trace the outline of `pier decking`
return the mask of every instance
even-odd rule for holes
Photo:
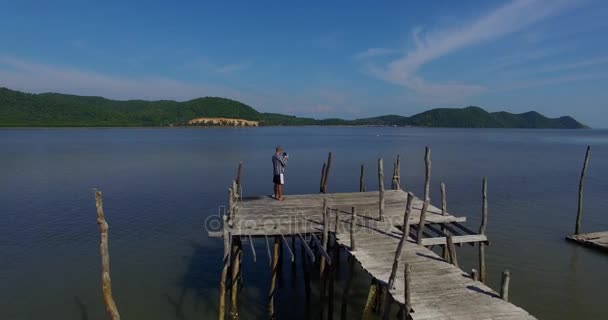
[[[388,283],[397,247],[403,233],[398,227],[403,224],[407,193],[402,190],[385,190],[384,195],[384,207],[383,220],[379,219],[379,191],[326,194],[287,195],[284,201],[277,201],[269,197],[256,197],[244,198],[233,203],[230,235],[241,238],[265,236],[286,237],[298,237],[304,240],[303,235],[313,235],[314,240],[323,239],[323,234],[328,228],[335,236],[336,243],[347,250],[373,278],[384,284]],[[466,218],[452,215],[429,204],[425,220],[427,227],[420,245],[416,243],[416,232],[418,228],[423,201],[414,197],[409,219],[412,228],[411,235],[404,244],[393,289],[388,290],[395,302],[404,305],[405,299],[404,263],[408,263],[411,269],[411,280],[409,284],[412,310],[411,319],[536,319],[524,310],[502,299],[499,294],[436,254],[426,247],[437,245],[445,246],[448,232],[454,243],[488,244],[485,234],[476,234],[462,225]],[[351,250],[351,238],[350,225],[354,215],[357,229],[353,234],[356,245],[355,250]],[[329,255],[318,242],[317,249],[327,257],[327,262],[331,263]],[[323,216],[324,207],[330,214],[325,225]]]

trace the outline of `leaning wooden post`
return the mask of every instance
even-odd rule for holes
[[[232,258],[233,260],[231,265],[232,267],[232,278],[231,282],[232,286],[231,291],[231,297],[230,316],[232,320],[235,320],[239,318],[238,311],[238,307],[237,303],[239,279],[238,278],[240,275],[240,264],[242,252],[239,246],[240,239],[236,238],[233,242],[233,253]]]
[[[383,159],[379,157],[378,162],[378,173],[379,195],[379,220],[383,221],[384,207],[384,180],[383,163]]]
[[[365,182],[365,169],[364,164],[361,164],[360,177],[360,181],[359,190],[360,192],[364,192],[366,191]]]
[[[332,152],[329,152],[328,156],[327,165],[325,171],[322,190],[323,189],[322,193],[326,193],[327,191],[327,186],[328,178],[331,166],[332,160]]]
[[[411,320],[410,309],[411,311],[411,295],[410,291],[411,277],[411,267],[409,263],[405,263],[404,268],[404,277],[405,281],[404,290],[404,304],[402,312],[401,311],[402,320]]]
[[[584,179],[586,172],[590,154],[590,146],[587,146],[584,163],[582,169],[579,183],[578,196],[578,206],[576,222],[575,233],[577,236],[580,232],[582,215],[583,207],[583,193]]]
[[[236,183],[237,187],[236,194],[239,196],[237,197],[242,197],[242,183],[241,185],[242,169],[243,165],[242,161],[239,161],[239,163],[237,172]]]
[[[453,242],[452,236],[447,236],[446,241],[448,249],[450,263],[457,267],[458,267],[458,263],[457,258],[455,246]]]
[[[509,293],[510,273],[509,269],[502,272],[502,277],[500,295],[503,300],[508,301],[509,299],[508,297]]]
[[[219,309],[219,313],[218,320],[225,320],[225,311],[226,285],[226,281],[228,270],[228,265],[230,257],[230,236],[228,222],[228,216],[224,214],[223,219],[223,232],[224,252],[220,284],[220,294]]]
[[[324,198],[324,203],[322,215],[323,215],[323,231],[322,244],[323,248],[320,248],[325,252],[327,252],[327,248],[329,233],[329,215],[328,217],[329,209],[326,205],[326,201]],[[325,265],[325,259],[324,255],[321,255],[320,262],[320,277],[324,277]]]
[[[275,291],[277,275],[278,269],[277,270],[278,265],[279,253],[279,235],[274,237],[273,257],[272,272],[270,289],[269,294],[269,300],[268,307],[270,319],[275,319],[274,300]]]
[[[356,251],[355,240],[354,232],[355,234],[356,214],[356,207],[353,206],[351,209],[351,214],[350,233],[350,250],[352,251]]]
[[[420,215],[420,219],[418,227],[417,242],[420,246],[422,244],[423,234],[425,227],[425,223],[426,215],[428,208],[430,200],[430,186],[431,168],[430,149],[427,145],[425,148],[425,179],[424,196],[424,200]]]
[[[108,246],[108,231],[109,227],[104,216],[101,191],[95,190],[95,195],[97,214],[97,222],[99,226],[100,234],[100,251],[102,264],[101,271],[102,290],[104,301],[106,306],[106,310],[111,320],[120,320],[120,316],[115,302],[112,295],[110,272],[109,247]]]
[[[325,179],[326,171],[326,163],[323,163],[321,174],[320,187],[320,193],[324,193],[324,192],[323,188]]]
[[[397,273],[399,261],[401,259],[402,251],[404,244],[407,239],[409,231],[409,221],[413,199],[413,195],[410,193],[408,193],[406,207],[404,215],[403,226],[403,233],[396,249],[394,259],[390,276],[389,275],[388,286],[386,290],[384,305],[384,319],[388,319],[388,314],[390,310],[390,293],[389,295],[390,290],[394,288],[394,284]]]
[[[487,221],[488,212],[487,199],[487,180],[484,176],[482,184],[482,218],[479,233],[483,235],[486,233]],[[485,249],[485,242],[479,242],[479,278],[482,283],[485,283],[486,277]]]

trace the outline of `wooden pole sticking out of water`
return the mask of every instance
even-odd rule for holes
[[[427,145],[425,148],[425,179],[424,196],[424,200],[420,216],[420,219],[418,227],[417,243],[420,245],[422,244],[423,234],[425,227],[425,220],[430,200],[430,189],[431,167],[430,149]]]
[[[230,257],[230,236],[228,223],[228,219],[227,215],[223,215],[223,232],[224,252],[220,284],[220,294],[219,309],[218,320],[225,320],[225,313],[226,285],[226,281],[228,270],[228,264]]]
[[[278,270],[279,242],[279,236],[274,236],[273,257],[272,272],[270,289],[268,298],[269,298],[268,308],[269,312],[270,319],[275,319],[274,300],[275,291],[277,275]]]
[[[236,180],[237,190],[237,194],[239,198],[242,198],[242,186],[241,181],[243,164],[242,161],[239,161]]]
[[[577,236],[580,232],[583,207],[583,195],[584,179],[586,172],[590,154],[591,147],[587,146],[584,162],[579,182],[578,195],[578,202],[577,215],[575,229],[575,233]]]
[[[446,239],[446,241],[448,249],[450,263],[457,267],[458,267],[458,263],[457,259],[456,250],[453,241],[452,236],[448,236]]]
[[[350,233],[350,250],[352,251],[356,251],[355,240],[354,232],[355,234],[356,214],[356,207],[353,206],[351,209],[351,214]]]
[[[411,278],[410,280],[411,274],[411,266],[407,263],[405,263],[404,268],[404,277],[405,281],[404,290],[404,304],[403,309],[401,314],[402,318],[400,319],[405,320],[411,320],[410,309],[411,311],[411,301],[410,290]]]
[[[379,194],[379,220],[383,221],[384,207],[384,180],[383,163],[383,159],[379,157],[378,162],[378,172]]]
[[[324,171],[324,176],[322,188],[322,193],[326,193],[327,191],[327,187],[328,177],[329,175],[332,162],[332,152],[329,152],[328,156],[327,165]]]
[[[365,168],[364,164],[361,164],[360,177],[359,191],[361,192],[365,192],[366,191],[365,182]]]
[[[508,297],[509,293],[510,273],[509,269],[502,272],[502,277],[500,295],[503,300],[508,301],[509,299]]]
[[[95,195],[97,214],[97,222],[99,226],[100,234],[100,252],[102,265],[101,272],[102,291],[105,305],[106,305],[106,310],[111,320],[120,320],[120,316],[115,302],[112,295],[110,272],[110,265],[108,243],[108,231],[109,227],[105,219],[102,200],[102,194],[100,190],[95,190]]]
[[[441,203],[442,203],[441,207],[442,215],[445,216],[447,215],[447,199],[445,183],[441,182],[440,186],[441,196]],[[443,257],[446,262],[449,258],[449,255],[447,246],[447,242],[443,247]],[[446,227],[444,223],[441,230],[445,235],[449,232]]]
[[[322,193],[324,192],[323,189],[325,179],[326,171],[326,163],[323,163],[321,174],[320,187],[320,193]]]
[[[396,161],[392,164],[394,165],[393,170],[392,182],[391,187],[394,190],[399,190],[400,188],[400,157],[398,154]]]
[[[486,233],[487,221],[488,214],[487,195],[487,180],[484,176],[482,183],[482,218],[479,233],[483,235]],[[485,247],[485,242],[479,242],[479,278],[482,283],[485,283],[486,277]]]
[[[379,287],[375,279],[372,279],[372,282],[370,286],[366,303],[364,307],[362,319],[370,319],[373,311],[374,305],[376,301],[379,289]]]

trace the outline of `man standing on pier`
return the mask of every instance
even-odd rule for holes
[[[277,145],[276,151],[272,158],[273,166],[273,171],[274,175],[273,179],[274,185],[274,198],[282,202],[283,198],[282,191],[282,186],[284,183],[284,169],[287,163],[288,157],[287,153],[283,153],[281,147]]]

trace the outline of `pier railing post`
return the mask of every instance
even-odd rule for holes
[[[105,306],[106,304],[106,310],[111,320],[120,320],[120,316],[112,294],[110,272],[110,265],[108,245],[108,231],[109,227],[105,219],[103,208],[101,191],[95,189],[95,195],[97,214],[97,220],[100,232],[100,252],[102,264],[101,273],[102,290]]]
[[[502,278],[501,285],[500,295],[503,300],[508,301],[509,299],[508,295],[509,295],[510,272],[509,270],[505,270],[502,274]]]
[[[481,224],[479,230],[479,234],[486,235],[487,219],[488,215],[487,194],[487,180],[484,176],[482,183],[482,215]],[[484,283],[486,279],[486,273],[485,250],[485,242],[479,242],[479,280]]]
[[[365,192],[366,191],[365,182],[365,168],[364,164],[361,164],[360,175],[359,191],[361,192]]]
[[[440,186],[441,196],[441,208],[442,216],[446,216],[447,214],[447,199],[445,183],[441,182]],[[447,246],[447,242],[443,247],[442,254],[443,258],[447,261],[449,258],[449,254]],[[448,234],[449,231],[447,229],[444,223],[443,222],[441,229],[441,230],[444,234]]]
[[[424,200],[420,215],[420,219],[418,227],[417,242],[420,246],[422,244],[423,234],[425,227],[425,220],[430,200],[430,189],[431,167],[430,149],[427,145],[425,148],[425,179],[424,196]]]
[[[399,190],[400,188],[400,157],[398,154],[396,161],[392,164],[394,165],[393,172],[392,180],[392,184],[391,186],[393,190]]]
[[[384,207],[384,180],[383,163],[383,159],[379,157],[378,162],[378,172],[379,194],[379,220],[383,221]]]
[[[232,267],[231,293],[231,297],[230,316],[232,320],[236,320],[239,318],[238,309],[238,294],[239,286],[240,266],[242,251],[240,247],[240,240],[237,236],[233,242]]]
[[[327,164],[324,170],[324,172],[322,181],[322,193],[326,193],[327,191],[327,186],[328,178],[332,162],[332,152],[329,152],[328,157]]]
[[[587,146],[584,162],[579,182],[578,195],[578,200],[577,215],[575,229],[575,233],[577,236],[580,232],[583,207],[583,195],[584,179],[586,172],[590,154],[591,147]]]
[[[323,163],[322,169],[321,172],[320,188],[319,190],[320,193],[324,193],[323,188],[325,179],[326,169],[326,163]]]
[[[237,173],[236,182],[236,186],[237,188],[236,193],[240,199],[241,197],[242,199],[242,186],[241,181],[243,164],[242,161],[239,161]]]

